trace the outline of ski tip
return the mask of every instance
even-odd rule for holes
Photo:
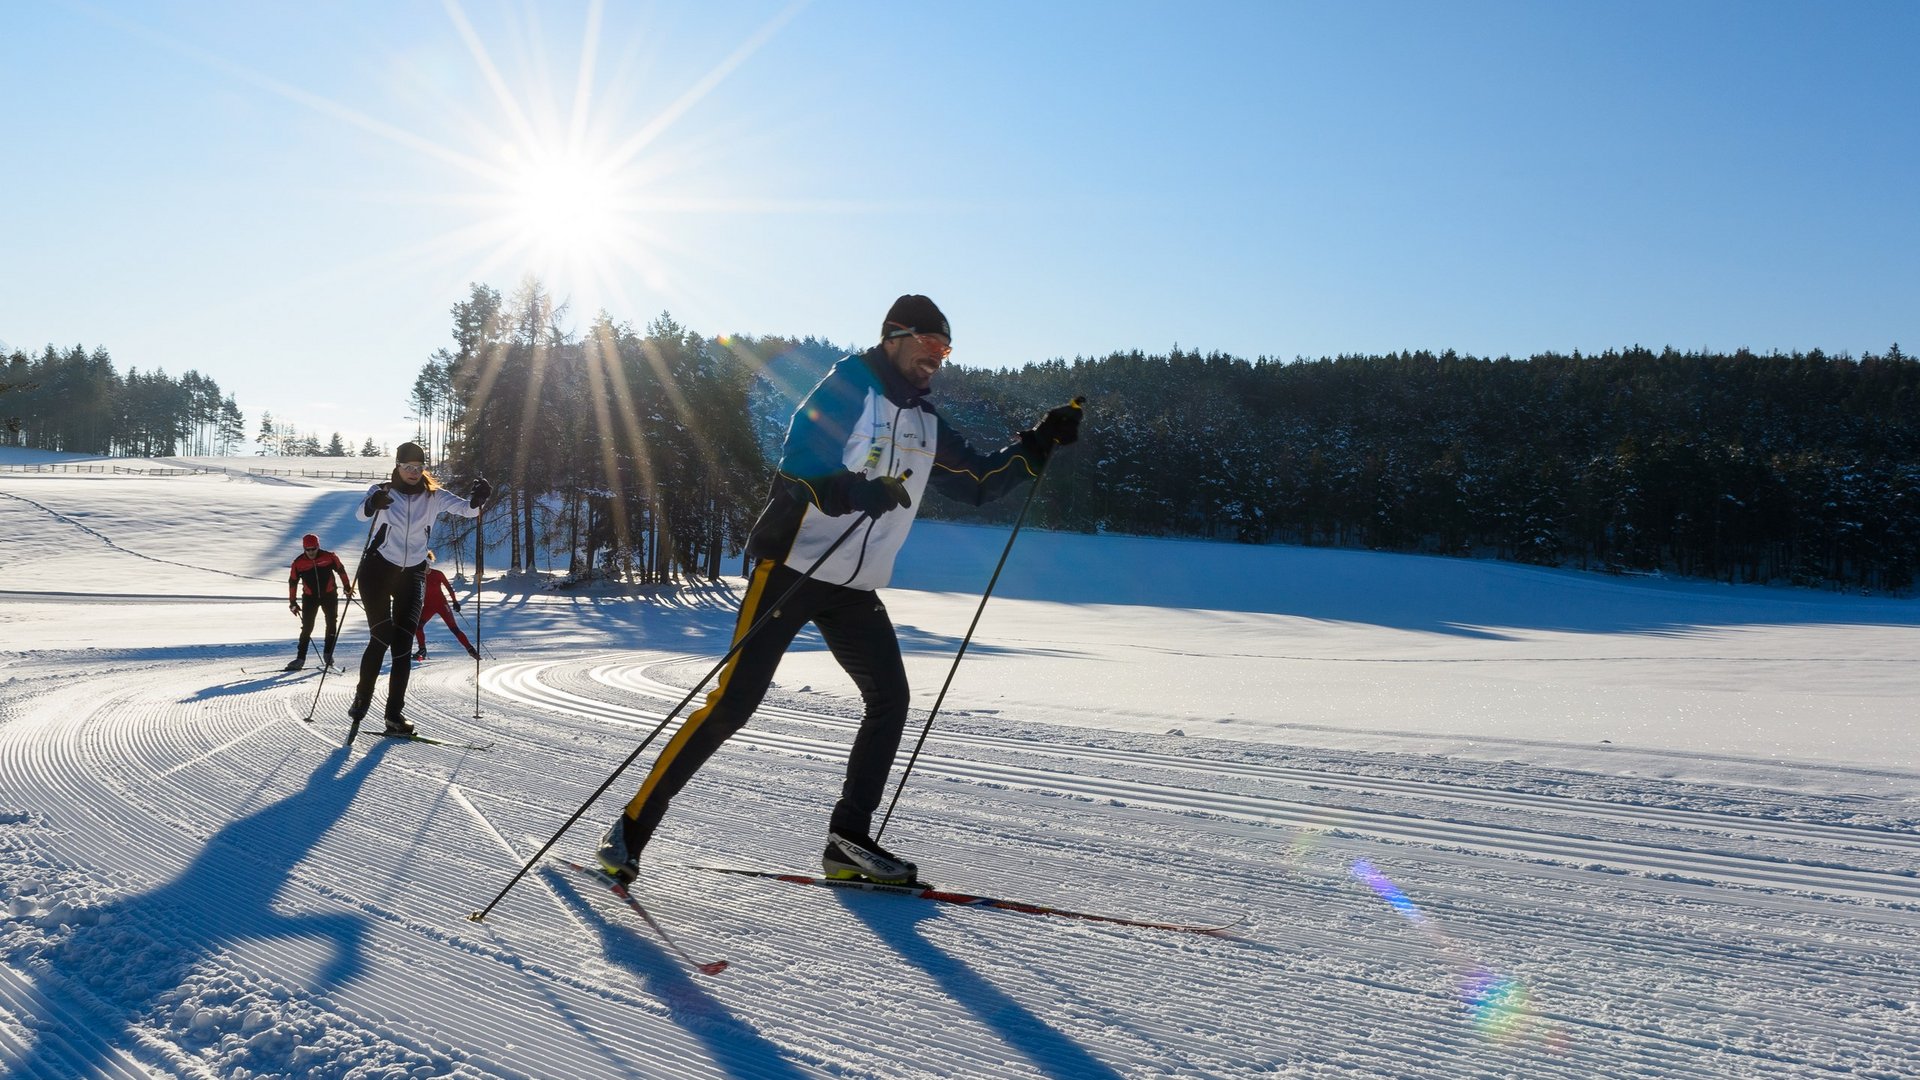
[[[695,970],[705,975],[717,975],[726,970],[730,963],[724,959],[696,965]]]

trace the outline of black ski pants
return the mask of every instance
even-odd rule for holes
[[[389,719],[401,717],[411,668],[411,645],[419,624],[424,599],[427,562],[408,567],[397,567],[375,551],[366,555],[358,569],[358,592],[370,626],[370,641],[362,657],[354,698],[356,705],[370,702],[384,656],[391,654],[390,674],[384,714]]]
[[[898,637],[878,594],[809,579],[769,617],[751,639],[722,667],[718,683],[701,708],[692,713],[659,756],[635,797],[625,808],[625,830],[629,851],[638,856],[676,795],[720,746],[746,723],[765,696],[784,653],[804,624],[815,624],[839,665],[850,675],[864,700],[864,718],[853,742],[843,785],[829,822],[829,830],[851,836],[867,836],[900,742],[909,703],[909,692]],[[800,577],[798,571],[765,559],[755,566],[734,632],[735,644]]]
[[[298,659],[304,661],[307,655],[317,613],[323,612],[325,616],[325,630],[323,658],[328,664],[332,663],[339,630],[338,593],[327,592],[319,595],[308,594],[301,597],[301,631],[298,643]]]

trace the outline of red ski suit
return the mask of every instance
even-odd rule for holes
[[[417,654],[425,656],[425,627],[429,618],[437,615],[471,655],[475,653],[474,647],[453,618],[449,605],[450,600],[457,609],[458,603],[445,574],[430,565],[426,573],[425,592],[421,613],[416,630]]]

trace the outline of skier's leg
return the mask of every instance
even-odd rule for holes
[[[628,857],[636,859],[675,796],[714,752],[751,717],[767,690],[785,650],[807,619],[804,611],[808,588],[804,586],[723,668],[704,705],[687,717],[681,728],[663,750],[623,815]],[[780,597],[792,584],[798,573],[770,561],[762,561],[756,568],[736,622],[735,643],[758,621],[765,605]]]
[[[420,622],[420,614],[424,600],[426,562],[398,571],[392,601],[392,645],[389,684],[384,713],[390,724],[402,717],[411,667],[411,654],[406,651],[405,643],[416,635]]]
[[[875,593],[846,590],[850,599],[816,615],[815,621],[833,654],[861,692],[866,711],[850,752],[843,789],[831,815],[830,831],[848,837],[867,837],[897,751],[909,706],[909,689],[897,635],[883,604]]]
[[[439,616],[446,625],[447,629],[453,634],[470,655],[478,656],[477,652],[471,642],[459,626],[450,609],[442,605],[438,612]]]
[[[358,575],[359,593],[369,626],[370,639],[361,659],[359,674],[354,696],[354,708],[363,716],[368,706],[379,674],[381,663],[393,638],[393,591],[399,570],[376,552],[363,559]]]
[[[317,610],[315,598],[309,594],[301,597],[301,630],[298,642],[297,660],[303,664],[308,652]]]
[[[329,666],[333,666],[335,648],[339,633],[339,599],[336,593],[326,593],[321,599],[321,609],[325,619],[325,631],[323,655],[323,662]]]

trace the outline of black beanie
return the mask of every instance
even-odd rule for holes
[[[936,333],[952,339],[952,333],[947,319],[931,299],[918,293],[899,296],[888,311],[882,329],[882,339],[914,333]]]
[[[419,444],[409,441],[400,445],[396,452],[396,465],[412,462],[425,463],[426,457],[424,450]]]

